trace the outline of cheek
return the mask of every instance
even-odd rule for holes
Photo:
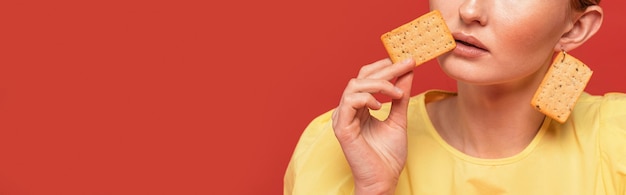
[[[512,5],[501,3],[499,5],[502,9],[492,12],[499,17],[492,17],[493,30],[499,38],[507,44],[514,45],[513,49],[519,49],[519,52],[541,50],[548,48],[552,50],[561,37],[564,31],[567,15],[565,3],[551,2],[553,3],[540,2],[529,0],[528,2],[517,7],[512,7]]]
[[[502,17],[497,23],[501,25],[494,25],[494,41],[498,43],[498,51],[506,53],[506,56],[514,56],[520,60],[531,60],[530,56],[543,56],[544,53],[551,53],[561,37],[561,26],[560,21],[555,18],[541,17],[546,15],[537,14],[520,17]]]
[[[498,75],[502,77],[501,79],[513,79],[523,77],[531,74],[537,71],[546,64],[553,53],[553,50],[555,43],[553,36],[547,36],[546,34],[538,33],[543,29],[535,28],[531,28],[532,25],[523,24],[525,25],[515,25],[515,27],[526,26],[529,28],[510,28],[506,31],[502,30],[499,34],[500,43],[496,51],[493,51],[493,57],[494,69],[499,71]]]

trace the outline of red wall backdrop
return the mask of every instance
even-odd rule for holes
[[[0,194],[281,194],[284,170],[301,132],[311,119],[335,106],[347,81],[357,73],[359,67],[385,57],[385,52],[379,40],[381,34],[427,11],[427,1],[407,0],[344,0],[292,1],[284,0],[208,1],[192,0],[170,1],[153,0],[101,1],[25,1],[0,1]],[[596,71],[587,91],[597,94],[613,91],[626,92],[625,27],[625,1],[606,0],[604,4],[606,17],[602,30],[587,44],[571,53],[590,65]],[[441,73],[437,65],[432,62],[417,68],[413,94],[430,88],[453,89],[454,84]]]

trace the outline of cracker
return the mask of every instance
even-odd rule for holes
[[[563,52],[556,57],[531,101],[531,104],[534,108],[548,116],[561,123],[565,122],[571,113],[577,100],[582,93],[585,87],[589,81],[593,72],[591,69],[579,60]]]
[[[430,60],[455,48],[456,44],[443,18],[438,10],[434,10],[394,29],[382,35],[381,38],[382,42],[388,53],[390,58],[394,63],[412,57],[416,61],[416,66]]]

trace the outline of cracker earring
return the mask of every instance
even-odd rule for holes
[[[587,84],[590,79],[593,72],[590,68],[579,60],[568,54],[564,51],[558,54],[549,68],[544,78],[536,92],[530,104],[536,109],[542,113],[563,124],[567,120],[571,113],[577,100],[582,93]]]

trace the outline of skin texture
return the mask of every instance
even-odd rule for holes
[[[433,124],[439,133],[451,146],[469,155],[482,158],[501,158],[514,155],[525,148],[533,138],[545,116],[529,107],[529,102],[549,65],[555,52],[573,49],[582,44],[596,32],[602,21],[602,10],[597,6],[592,6],[581,12],[573,12],[569,0],[530,0],[524,1],[502,0],[430,0],[431,9],[439,9],[455,37],[481,45],[482,49],[460,46],[455,51],[438,57],[442,70],[458,81],[458,96],[427,104],[427,109]],[[407,152],[406,117],[413,76],[414,61],[410,60],[393,64],[387,58],[362,67],[357,77],[351,80],[346,87],[338,107],[333,114],[333,128],[350,166],[355,180],[355,193],[360,194],[393,194],[397,181],[406,161]],[[382,105],[373,97],[377,93],[393,98],[389,117],[382,122],[369,114],[369,109],[377,110]]]
[[[465,0],[455,0],[449,1],[435,0],[430,3],[431,9],[441,10],[443,16],[453,33],[460,33],[474,37],[480,41],[489,50],[488,54],[477,58],[469,59],[453,55],[449,53],[439,58],[443,70],[452,77],[461,81],[479,85],[488,85],[501,84],[524,78],[536,72],[550,62],[554,48],[563,33],[571,27],[572,23],[567,16],[569,7],[566,0],[540,1],[535,0],[531,1]]]
[[[544,116],[531,108],[528,103],[542,79],[544,73],[552,60],[553,53],[563,34],[572,28],[573,22],[570,18],[568,0],[542,1],[537,0],[529,1],[468,0],[455,0],[451,1],[431,0],[431,9],[441,10],[444,17],[453,33],[472,37],[482,43],[482,47],[488,50],[484,55],[470,58],[451,52],[438,58],[443,71],[457,81],[459,95],[427,106],[437,130],[450,145],[469,155],[486,158],[500,158],[514,155],[522,150],[531,141],[542,121]],[[446,123],[444,119],[460,122],[456,123]]]
[[[405,61],[392,65],[391,60],[385,59],[363,67],[356,78],[351,80],[343,93],[341,101],[332,118],[335,134],[339,141],[351,167],[355,180],[356,194],[392,194],[397,180],[404,166],[407,154],[406,115],[408,105],[409,93],[411,89],[413,77],[412,70],[416,64],[413,60]],[[394,99],[389,117],[384,121],[380,121],[369,114],[369,109],[380,110],[380,103],[370,94],[379,92]],[[398,78],[395,84],[388,81],[394,78]]]

